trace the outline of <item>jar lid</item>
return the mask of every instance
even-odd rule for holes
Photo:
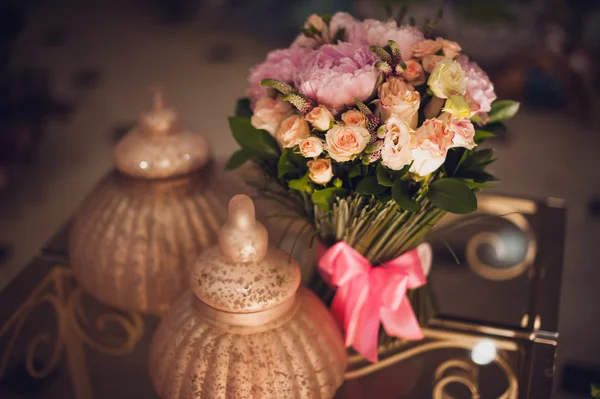
[[[121,172],[132,177],[148,179],[158,179],[179,176],[199,170],[211,160],[211,150],[208,141],[201,135],[192,133],[181,129],[177,113],[171,108],[165,106],[163,90],[157,89],[154,94],[152,110],[140,116],[137,126],[129,132],[119,141],[115,147],[114,153],[116,168]]]
[[[206,304],[221,311],[236,313],[249,313],[267,310],[283,303],[295,295],[301,280],[300,270],[295,260],[285,251],[269,247],[267,230],[255,217],[255,209],[253,201],[247,195],[237,195],[230,200],[228,221],[222,227],[219,233],[219,244],[207,250],[201,254],[192,271],[192,288],[197,297]]]

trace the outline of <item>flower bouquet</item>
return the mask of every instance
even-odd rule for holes
[[[241,147],[229,160],[226,168],[235,169],[250,159],[267,179],[260,192],[294,210],[311,226],[320,247],[319,272],[311,285],[324,301],[331,302],[332,309],[345,331],[347,343],[372,362],[377,360],[377,346],[391,338],[414,339],[423,338],[419,326],[426,322],[431,308],[428,295],[423,295],[431,256],[423,242],[428,232],[447,212],[464,214],[477,210],[476,193],[497,179],[485,170],[494,159],[492,148],[481,149],[480,144],[518,110],[519,104],[512,101],[497,101],[493,86],[484,71],[462,54],[460,44],[433,35],[432,21],[420,29],[412,25],[401,25],[395,21],[357,20],[347,13],[310,17],[291,47],[270,52],[265,62],[252,69],[249,79],[248,97],[239,101],[235,116],[229,120],[233,136]]]

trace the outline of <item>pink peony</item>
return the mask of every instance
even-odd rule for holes
[[[491,106],[497,97],[494,90],[494,87],[487,74],[474,62],[469,61],[468,57],[464,56],[460,56],[456,58],[459,63],[468,80],[466,88],[466,95],[468,100],[472,102],[475,113],[487,114],[491,110]]]
[[[383,47],[387,45],[389,40],[392,40],[398,44],[401,54],[403,60],[408,60],[413,58],[412,47],[418,43],[424,40],[423,34],[418,28],[407,25],[398,27],[396,22],[392,20],[384,22],[371,19],[367,19],[353,28],[349,33],[347,37],[348,42],[372,46],[374,45]]]
[[[378,58],[367,46],[342,42],[337,45],[325,45],[307,55],[304,64],[297,70],[294,81],[298,90],[318,103],[324,105],[335,114],[345,107],[354,105],[354,97],[362,101],[366,100],[372,93],[380,73],[373,67]]]
[[[248,79],[249,86],[247,94],[254,104],[260,97],[266,96],[267,88],[261,86],[261,81],[266,78],[279,80],[288,83],[292,82],[295,71],[301,64],[306,55],[313,51],[310,49],[302,48],[298,48],[281,49],[272,51],[268,54],[266,59],[263,63],[256,66],[250,71],[250,75]]]

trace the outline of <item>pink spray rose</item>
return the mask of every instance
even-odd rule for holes
[[[405,61],[406,69],[401,72],[403,78],[414,86],[422,85],[426,81],[425,77],[425,73],[422,66],[418,61],[414,60]]]
[[[451,134],[445,127],[444,122],[436,118],[428,119],[417,129],[411,144],[411,151],[414,161],[409,171],[420,176],[425,176],[437,170],[445,161],[448,149],[452,144],[452,139]]]
[[[343,122],[347,125],[355,126],[366,127],[367,123],[367,119],[365,115],[361,112],[355,109],[343,113],[341,117]]]
[[[331,159],[318,159],[306,162],[309,169],[309,178],[314,182],[318,184],[325,184],[329,182],[333,176],[333,172],[331,163]]]
[[[437,64],[441,61],[445,59],[445,57],[440,55],[428,55],[424,57],[423,56],[422,62],[423,68],[427,73],[431,73]]]
[[[427,39],[428,40],[423,40],[415,44],[411,47],[412,53],[416,58],[422,58],[429,55],[433,55],[437,53],[442,47],[442,43],[435,40],[431,40]]]
[[[306,116],[307,121],[311,123],[314,128],[320,131],[325,131],[329,129],[331,125],[334,120],[334,118],[330,111],[323,105],[319,105],[311,110]]]
[[[279,98],[262,97],[256,102],[251,120],[251,125],[257,129],[262,129],[268,131],[273,136],[275,135],[282,121],[291,114],[292,110],[291,104]]]
[[[321,139],[315,136],[311,136],[303,140],[299,145],[300,152],[304,157],[309,158],[314,158],[320,155],[323,151],[323,143]]]
[[[369,131],[365,128],[357,126],[334,125],[326,134],[327,151],[331,157],[338,162],[343,162],[351,160],[355,158],[355,156],[363,151],[369,142],[371,138]]]
[[[468,57],[464,56],[460,56],[456,58],[459,63],[468,80],[467,81],[466,89],[467,99],[470,100],[473,105],[474,113],[484,114],[484,116],[491,110],[491,106],[497,97],[494,90],[494,87],[487,74],[474,62],[469,61]]]
[[[310,135],[310,132],[308,124],[305,118],[299,115],[295,114],[285,119],[281,124],[279,130],[276,135],[277,140],[283,148],[291,148],[297,145]]]
[[[367,19],[355,26],[348,38],[349,42],[374,46],[372,45],[383,47],[387,46],[389,40],[393,40],[399,46],[402,59],[405,61],[413,58],[412,47],[424,39],[423,33],[418,28],[407,25],[398,27],[396,21],[392,20],[384,21],[379,21],[372,19]]]
[[[296,86],[301,93],[309,97],[318,103],[324,105],[335,114],[347,106],[354,106],[354,97],[364,102],[373,91],[380,73],[373,67],[378,58],[367,46],[341,42],[337,45],[324,45],[307,56],[304,63],[296,72],[294,81]]]
[[[442,51],[445,57],[449,58],[453,58],[457,56],[462,49],[460,45],[456,42],[448,40],[441,38],[437,38],[436,40],[441,46]]]
[[[261,87],[261,81],[268,78],[290,83],[292,82],[295,71],[301,64],[305,56],[313,50],[298,47],[294,48],[274,50],[267,55],[267,60],[251,69],[248,79],[249,87],[247,91],[248,96],[254,104],[259,98],[267,95],[267,87]]]

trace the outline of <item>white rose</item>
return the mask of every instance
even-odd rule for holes
[[[383,128],[385,132],[384,141],[381,153],[382,164],[387,167],[393,170],[399,170],[411,163],[413,159],[411,151],[411,134],[414,133],[413,129],[409,126],[407,122],[399,118],[393,114],[386,122]]]
[[[253,114],[251,118],[251,123],[254,128],[265,130],[274,136],[283,120],[292,112],[291,104],[279,98],[262,97],[258,100],[255,105]]]
[[[401,79],[397,78],[391,78],[379,86],[378,91],[379,100],[376,102],[377,106],[377,115],[384,121],[388,119],[391,114],[395,114],[400,118],[408,122],[411,127],[415,128],[418,122],[418,112],[420,104],[420,93]]]
[[[310,133],[308,124],[304,117],[294,114],[294,115],[287,117],[281,124],[276,136],[276,138],[283,148],[291,148],[296,146],[305,138],[309,137]]]
[[[436,118],[432,118],[425,121],[422,126],[418,128],[411,142],[411,152],[414,160],[409,172],[415,173],[420,176],[426,176],[438,169],[445,161],[448,149],[452,144],[452,140],[451,133],[446,130],[444,122]]]
[[[467,78],[458,62],[448,59],[443,59],[436,64],[427,82],[431,90],[436,97],[446,99],[455,94],[464,95],[466,90]]]
[[[326,184],[332,179],[333,175],[332,167],[330,159],[319,159],[315,160],[312,160],[307,163],[309,170],[309,178],[314,182],[318,184]]]
[[[322,140],[317,137],[312,136],[305,139],[299,144],[299,148],[302,155],[307,158],[314,158],[318,156],[322,153],[323,149],[323,144]]]
[[[371,136],[367,129],[359,126],[334,125],[326,134],[327,151],[333,159],[339,162],[344,162],[354,159],[356,155],[362,152],[370,141]]]
[[[329,129],[331,124],[334,121],[334,117],[328,109],[324,105],[320,105],[312,109],[306,116],[306,120],[311,123],[314,128],[320,131],[325,131]]]

